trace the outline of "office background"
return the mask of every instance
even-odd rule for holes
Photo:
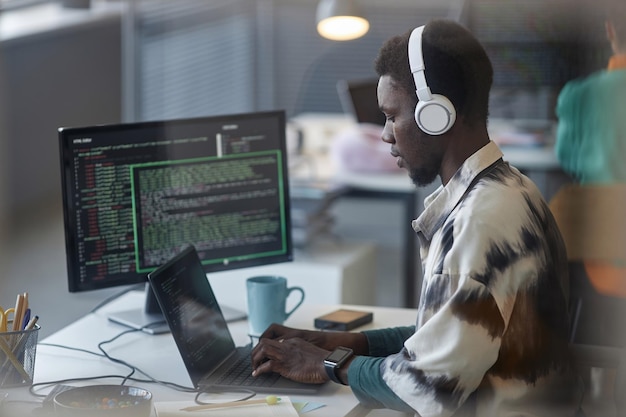
[[[45,318],[42,322],[44,336],[79,317],[120,288],[73,294],[67,293],[59,172],[57,127],[243,112],[285,108],[289,117],[308,112],[343,112],[334,86],[338,79],[363,79],[375,77],[371,63],[384,39],[441,16],[460,20],[481,39],[493,60],[496,73],[491,112],[493,117],[554,120],[554,105],[559,90],[566,81],[603,67],[609,55],[599,6],[587,0],[504,0],[358,0],[371,24],[370,32],[358,41],[332,42],[319,37],[315,30],[315,0],[152,0],[118,1],[92,0],[88,10],[62,8],[60,0],[37,5],[30,8],[0,11],[0,273],[0,305],[13,303],[16,292],[28,291]],[[399,206],[374,200],[367,204],[345,200],[336,205],[336,234],[344,238],[374,242],[377,248],[378,278],[377,304],[400,306],[401,225],[386,220],[401,218]]]

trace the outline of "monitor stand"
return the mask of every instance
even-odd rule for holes
[[[149,283],[146,283],[145,290],[146,300],[143,309],[135,309],[109,313],[107,318],[111,321],[135,329],[144,331],[146,333],[155,335],[171,332],[162,314],[156,298],[153,293]],[[247,316],[245,312],[231,307],[219,305],[224,317],[227,322],[231,322],[245,319]]]

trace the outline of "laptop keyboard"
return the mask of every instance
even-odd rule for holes
[[[254,377],[251,374],[252,371],[250,355],[250,351],[246,349],[237,350],[237,357],[232,367],[219,378],[217,382],[218,385],[251,386],[272,386],[280,377],[280,375],[276,373],[264,374]]]

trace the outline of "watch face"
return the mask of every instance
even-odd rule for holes
[[[352,349],[347,348],[343,347],[338,347],[327,356],[324,361],[324,367],[327,374],[330,380],[337,383],[345,385],[345,382],[341,381],[337,375],[337,371],[348,359],[352,357],[353,353]]]
[[[351,356],[353,352],[351,349],[340,347],[339,347],[329,354],[329,355],[325,360],[325,362],[335,363],[337,364],[342,363],[346,359]]]

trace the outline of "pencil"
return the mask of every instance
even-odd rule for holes
[[[14,316],[13,323],[12,331],[19,331],[21,326],[24,312],[24,294],[18,294],[16,301]]]
[[[31,382],[32,380],[30,376],[25,370],[23,366],[17,358],[12,350],[5,340],[0,337],[0,348],[6,356],[6,360],[2,365],[2,369],[3,373],[6,372],[5,379],[9,372],[10,371],[4,369],[6,365],[8,359],[13,366],[22,376],[26,381]]]
[[[25,330],[32,330],[35,326],[39,318],[38,315],[37,315],[32,318],[31,318],[25,327],[24,331]]]
[[[28,309],[29,307],[29,297],[28,292],[24,292],[23,294],[24,302],[24,310]]]

